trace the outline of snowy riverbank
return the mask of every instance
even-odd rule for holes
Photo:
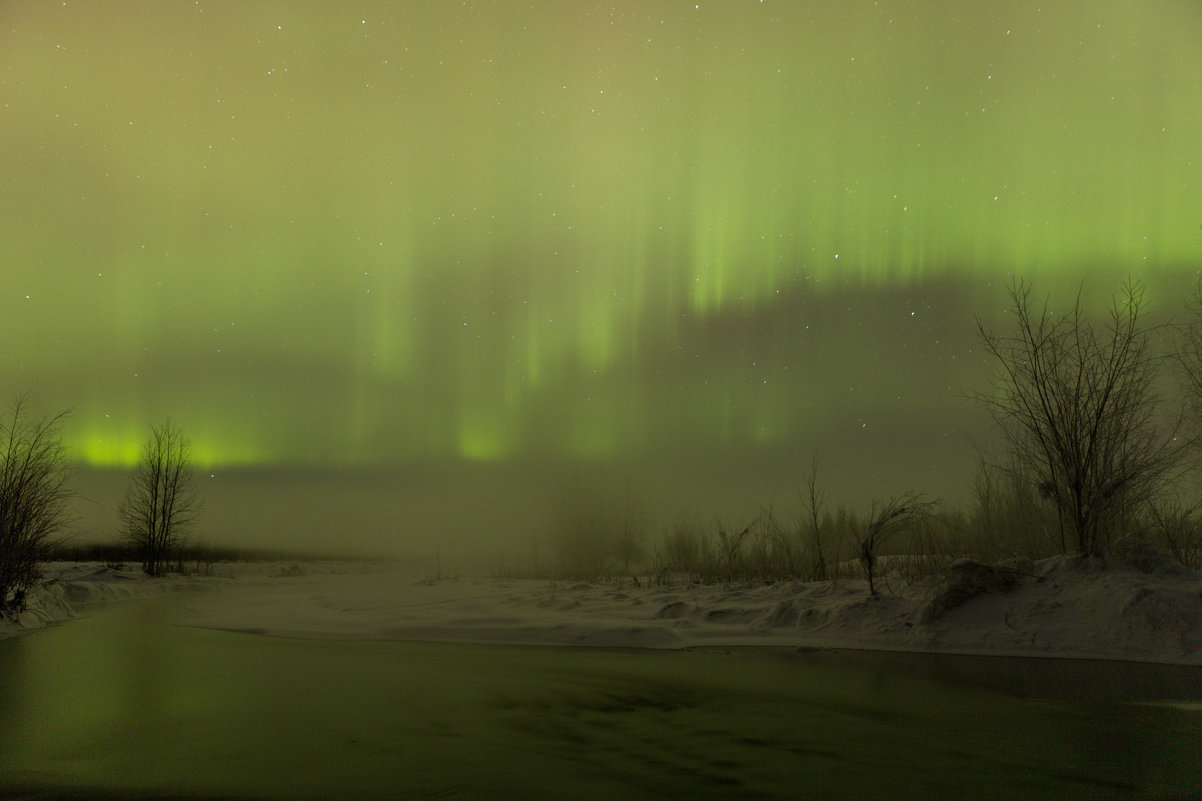
[[[225,563],[214,565],[205,575],[172,573],[151,580],[136,565],[110,566],[97,562],[49,562],[41,565],[42,582],[29,592],[25,610],[12,619],[0,616],[0,638],[64,621],[85,613],[89,604],[145,599],[176,594],[209,592],[221,589],[265,588],[282,585],[277,581],[301,573],[316,575],[356,574],[380,567],[361,562],[306,562],[304,568],[293,562],[259,562]]]
[[[1114,659],[1202,665],[1202,579],[1152,550],[1131,546],[1102,566],[1060,556],[1035,563],[1023,560],[992,566],[961,562],[946,576],[904,584],[891,579],[891,590],[871,598],[863,581],[787,582],[763,585],[635,584],[631,579],[588,582],[490,579],[428,580],[407,573],[345,563],[305,564],[299,572],[282,563],[222,566],[227,575],[149,580],[132,571],[113,571],[98,565],[49,566],[50,582],[36,595],[18,625],[26,628],[71,617],[75,603],[219,589],[225,590],[188,596],[183,624],[293,637],[432,640],[481,643],[666,648],[757,645]]]

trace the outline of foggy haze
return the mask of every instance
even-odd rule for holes
[[[73,410],[63,432],[79,469],[78,531],[91,540],[112,536],[115,500],[151,426],[169,417],[192,439],[205,509],[193,536],[212,543],[354,552],[475,554],[532,548],[574,496],[607,506],[634,497],[652,526],[680,515],[745,523],[770,502],[787,518],[813,455],[834,503],[911,490],[962,499],[988,428],[969,396],[988,387],[975,321],[1004,327],[1005,289],[1016,276],[1066,301],[1085,278],[1085,299],[1099,310],[1127,276],[1146,281],[1155,312],[1167,315],[1198,275],[1202,128],[1202,11],[1193,3],[1078,2],[1051,9],[1032,3],[889,3],[528,3],[188,4],[77,2],[7,6],[0,18],[0,203],[0,388],[42,412]]]

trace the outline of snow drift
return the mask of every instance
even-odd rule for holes
[[[892,576],[877,597],[869,594],[863,581],[721,585],[685,583],[656,586],[626,578],[583,582],[496,579],[430,580],[397,570],[333,564],[294,570],[278,565],[237,566],[237,575],[147,580],[137,574],[95,566],[59,566],[31,600],[30,608],[9,630],[40,625],[72,616],[80,603],[222,588],[224,592],[188,595],[180,622],[189,625],[290,637],[408,639],[507,644],[666,648],[767,645],[809,648],[846,648],[1051,657],[1101,658],[1202,665],[1202,577],[1134,539],[1118,542],[1106,562],[1061,556],[1034,562],[1020,558],[991,566],[962,559],[941,576],[905,583]]]

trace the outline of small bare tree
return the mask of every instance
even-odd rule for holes
[[[624,574],[630,575],[631,563],[637,564],[645,556],[644,540],[645,516],[640,502],[629,483],[626,488],[622,510],[616,524],[616,529],[613,547],[617,558],[622,562]]]
[[[858,547],[858,557],[865,576],[869,584],[870,595],[876,596],[875,579],[880,547],[893,535],[925,519],[937,506],[936,502],[925,500],[921,494],[910,492],[891,498],[886,502],[874,501],[869,512],[869,519]]]
[[[817,480],[818,458],[816,453],[812,456],[810,468],[804,479],[805,483],[805,491],[799,490],[799,495],[803,506],[808,515],[808,519],[801,523],[803,547],[811,550],[811,565],[805,576],[806,581],[823,580],[827,579],[827,567],[822,545],[822,529],[821,520],[822,510],[827,498],[827,491],[819,489]]]
[[[1190,318],[1183,327],[1183,336],[1178,345],[1177,360],[1183,387],[1195,425],[1202,425],[1202,279],[1195,287],[1190,304]]]
[[[123,538],[142,552],[144,572],[154,577],[166,572],[172,555],[183,543],[186,530],[196,519],[200,506],[191,465],[190,441],[168,421],[153,428],[139,463],[131,472],[127,491],[118,508]]]
[[[1186,443],[1180,435],[1180,420],[1161,420],[1160,399],[1153,387],[1161,364],[1150,339],[1153,329],[1144,323],[1144,294],[1141,286],[1128,282],[1114,300],[1107,325],[1096,325],[1086,317],[1079,293],[1072,309],[1064,314],[1032,309],[1029,284],[1018,280],[1010,290],[1011,310],[1015,316],[1015,332],[1008,337],[990,333],[977,323],[986,350],[1001,368],[991,392],[977,397],[991,412],[1020,475],[1056,506],[1062,529],[1062,546],[1067,550],[1066,531],[1081,554],[1101,555],[1124,515],[1162,489],[1180,465]]]
[[[26,418],[22,397],[16,402],[7,416],[0,420],[0,616],[23,611],[26,593],[39,578],[38,563],[66,523],[66,507],[72,495],[66,484],[69,473],[66,452],[58,429],[66,413],[44,418],[36,423]]]

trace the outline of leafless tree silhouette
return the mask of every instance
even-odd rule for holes
[[[118,508],[124,539],[137,547],[142,553],[144,571],[152,576],[159,576],[168,569],[171,557],[183,543],[186,530],[196,519],[200,506],[191,465],[190,441],[168,421],[153,428],[139,463],[131,472],[127,491]]]
[[[1032,307],[1030,285],[1016,280],[1009,292],[1016,330],[1008,336],[989,333],[978,320],[978,329],[986,350],[1001,368],[990,393],[977,396],[992,414],[1018,473],[1056,506],[1060,520],[1062,549],[1069,550],[1068,535],[1078,552],[1100,556],[1125,515],[1166,486],[1182,463],[1187,442],[1181,431],[1182,415],[1167,419],[1162,414],[1162,401],[1154,386],[1162,360],[1153,350],[1153,328],[1144,323],[1144,291],[1140,285],[1128,281],[1114,298],[1107,323],[1098,326],[1085,315],[1079,290],[1073,309],[1061,314]]]
[[[807,571],[807,580],[825,580],[827,576],[827,567],[822,545],[822,510],[827,498],[827,492],[819,488],[817,478],[818,458],[816,452],[812,457],[809,472],[804,476],[805,490],[799,490],[800,499],[808,517],[800,526],[802,531],[803,547],[810,551],[811,568]]]
[[[891,498],[886,502],[874,501],[869,513],[869,519],[858,547],[858,557],[869,586],[870,594],[876,596],[875,578],[877,571],[879,549],[892,535],[924,520],[937,506],[936,502],[926,500],[919,494],[911,492]]]
[[[64,526],[67,504],[72,494],[65,484],[69,474],[65,449],[59,431],[65,412],[34,422],[26,417],[23,398],[19,398],[0,423],[0,615],[18,612],[24,608],[26,591],[39,579],[38,563]]]
[[[1190,305],[1191,317],[1183,327],[1183,336],[1179,344],[1177,352],[1178,363],[1188,403],[1196,425],[1202,425],[1202,279],[1195,287]]]

